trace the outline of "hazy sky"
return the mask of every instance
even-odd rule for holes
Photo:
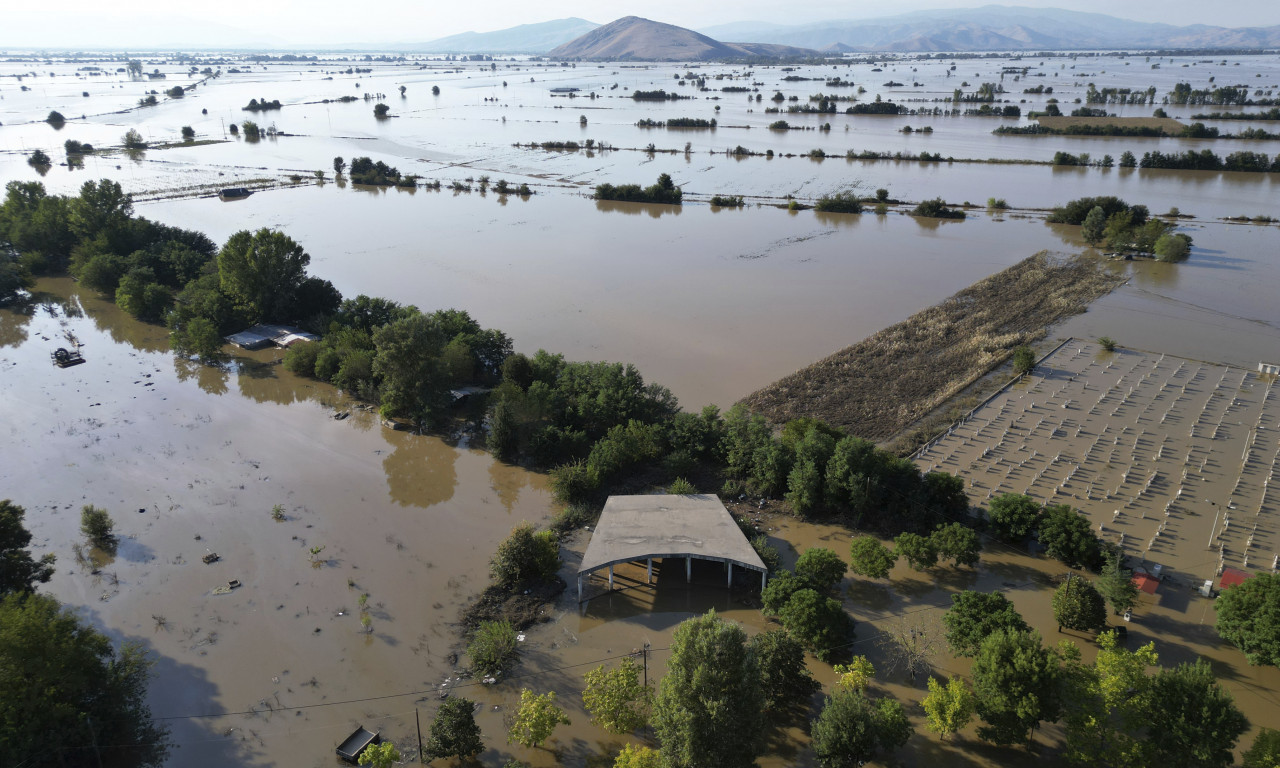
[[[779,3],[775,0],[743,0],[708,2],[704,0],[602,0],[592,3],[555,0],[482,0],[467,2],[432,0],[224,0],[190,3],[167,0],[43,0],[12,9],[19,0],[3,0],[0,16],[0,46],[167,47],[226,44],[227,40],[293,45],[380,42],[419,42],[469,30],[483,31],[577,15],[601,24],[626,15],[637,15],[694,29],[734,21],[754,20],[784,23],[873,17],[934,8],[975,7],[985,4],[971,0],[899,0],[891,5],[863,0],[811,0]],[[1275,0],[1222,0],[1213,3],[1178,0],[1022,0],[1008,5],[1064,8],[1181,25],[1199,23],[1227,26],[1267,26],[1280,24],[1280,3]]]

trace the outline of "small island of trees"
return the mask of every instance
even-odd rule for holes
[[[614,185],[606,183],[596,186],[593,197],[597,200],[607,200],[629,202],[638,202],[682,205],[682,192],[681,187],[675,186],[669,174],[663,173],[658,178],[656,184],[643,188],[636,184]]]

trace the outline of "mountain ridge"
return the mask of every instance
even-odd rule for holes
[[[765,43],[735,43],[723,42],[688,29],[635,16],[627,16],[596,28],[573,40],[548,51],[547,57],[554,59],[673,61],[735,60],[763,58],[794,58],[820,55],[817,50]]]

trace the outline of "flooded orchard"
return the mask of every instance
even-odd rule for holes
[[[419,57],[368,62],[322,53],[318,62],[255,62],[203,53],[204,61],[143,57],[186,95],[136,106],[157,85],[120,74],[115,59],[13,58],[0,66],[0,181],[42,181],[51,193],[74,193],[85,180],[111,177],[135,195],[138,215],[206,233],[219,244],[239,229],[280,228],[308,249],[312,271],[350,296],[367,293],[430,310],[454,306],[511,335],[519,352],[544,348],[576,360],[624,360],[676,393],[686,410],[733,401],[1040,251],[1086,251],[1078,227],[1045,224],[1043,209],[1086,195],[1116,195],[1160,213],[1177,206],[1196,245],[1185,263],[1105,262],[1130,281],[1051,333],[1055,338],[1112,336],[1125,348],[1248,369],[1280,358],[1280,274],[1274,225],[1222,223],[1221,217],[1277,215],[1276,174],[1046,166],[1055,153],[1280,151],[1272,140],[992,135],[998,125],[1028,125],[1028,118],[962,117],[951,91],[997,81],[1024,115],[1051,97],[1023,91],[1047,83],[1064,106],[1096,88],[1156,88],[1157,100],[1181,81],[1244,82],[1269,98],[1280,81],[1280,57],[1101,56],[899,59],[834,66],[774,67],[446,62]],[[225,368],[174,358],[165,328],[141,323],[68,278],[43,279],[29,308],[0,311],[0,423],[9,431],[0,494],[26,507],[35,552],[57,554],[57,573],[46,589],[117,640],[141,641],[157,661],[148,703],[173,731],[172,765],[334,765],[333,747],[362,722],[403,747],[415,742],[415,711],[430,719],[443,691],[477,700],[488,766],[513,756],[536,765],[596,765],[624,742],[590,725],[579,698],[586,670],[650,644],[650,681],[661,677],[675,625],[710,608],[756,632],[768,625],[746,580],[727,591],[718,565],[695,565],[692,584],[659,566],[654,587],[636,566],[618,568],[619,589],[579,605],[571,589],[545,608],[549,620],[526,633],[515,677],[492,685],[460,676],[458,614],[488,582],[488,558],[516,522],[544,522],[554,511],[545,475],[496,461],[470,443],[477,435],[427,436],[387,430],[373,411],[325,384],[296,377],[279,365],[282,351],[238,352]],[[901,563],[888,580],[847,579],[841,602],[858,623],[858,649],[883,670],[874,685],[904,702],[919,733],[901,754],[903,764],[1030,765],[1043,757],[979,745],[970,729],[955,747],[923,733],[923,684],[890,669],[882,637],[906,620],[931,631],[953,592],[1000,589],[1052,641],[1048,590],[1066,567],[998,546],[975,568],[914,572]],[[1205,655],[1255,726],[1275,725],[1277,670],[1252,668],[1213,632],[1201,602],[1172,591],[1144,610],[1130,634],[1156,643],[1165,665]],[[543,750],[504,745],[503,733],[521,685],[558,692],[573,721]],[[757,523],[790,566],[808,546],[827,546],[847,558],[850,531],[754,510],[748,502],[731,505]],[[785,112],[839,78],[860,85],[859,104],[880,98],[933,114],[863,116]],[[332,158],[369,155],[444,189],[368,187],[333,178]],[[785,211],[790,195],[803,202],[851,186],[864,196],[884,187],[894,202],[883,216]],[[650,183],[665,172],[687,193],[682,207],[588,200],[596,183]],[[114,555],[79,545],[79,507],[90,503],[110,510],[122,539]],[[768,767],[812,763],[804,727],[792,723],[760,762]],[[913,203],[936,196],[975,203],[962,223],[906,216]],[[1040,163],[993,164],[846,159],[849,149]],[[69,332],[82,342],[87,364],[59,370],[48,359]],[[566,541],[561,576],[571,578],[591,533],[579,530]],[[717,119],[715,130],[637,128],[639,120]],[[1187,548],[1169,566],[1199,573],[1217,554]],[[691,97],[662,103],[631,99],[630,92],[657,88]],[[499,195],[479,179],[531,185],[532,196]],[[944,647],[931,662],[936,673],[968,672]],[[268,129],[256,143],[228,130],[248,118]],[[61,146],[69,137],[101,148],[71,162]],[[226,204],[208,195],[237,184],[260,191]],[[153,146],[127,153],[117,145],[131,127]],[[1158,102],[1106,107],[1125,116],[1148,116]],[[745,196],[743,209],[707,206],[713,194]],[[281,110],[244,112],[249,99],[281,100]],[[42,170],[25,161],[40,146],[58,163]],[[576,152],[520,147],[549,141],[579,142]],[[1165,105],[1183,123],[1206,107]],[[832,668],[809,658],[818,681],[830,685]],[[1013,211],[983,210],[987,197],[1005,198]],[[59,129],[43,121],[52,108],[69,118]],[[391,106],[391,119],[374,119],[376,101]],[[1049,725],[1036,741],[1053,743],[1062,733]],[[802,130],[768,130],[782,117]],[[1206,121],[1228,133],[1244,124]]]

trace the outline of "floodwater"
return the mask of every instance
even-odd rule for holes
[[[1084,195],[1114,194],[1159,212],[1178,206],[1197,245],[1185,264],[1110,263],[1132,279],[1053,333],[1083,339],[1109,334],[1124,347],[1252,369],[1260,359],[1280,362],[1280,276],[1275,227],[1218,223],[1217,217],[1280,213],[1272,175],[808,159],[781,155],[868,149],[1047,161],[1054,152],[1280,151],[1280,142],[993,136],[999,118],[766,115],[774,90],[805,99],[837,76],[914,107],[998,80],[1005,65],[1029,68],[1002,81],[1025,112],[1048,99],[1018,91],[1045,83],[1067,108],[1093,82],[1102,87],[1244,84],[1272,98],[1280,78],[1280,56],[1154,59],[1110,57],[976,60],[912,62],[794,70],[698,66],[709,87],[757,87],[765,101],[678,85],[686,66],[554,65],[525,61],[486,63],[324,61],[267,65],[224,62],[239,69],[152,108],[130,109],[146,90],[198,83],[185,62],[143,58],[166,79],[129,82],[111,61],[0,61],[0,182],[40,179],[55,193],[107,175],[139,195],[138,214],[224,239],[241,228],[282,227],[311,253],[311,270],[347,294],[381,295],[428,310],[455,306],[512,335],[519,349],[636,363],[648,380],[668,385],[688,408],[733,400],[895,322],[1041,249],[1079,251],[1078,232],[1022,210],[950,223],[890,215],[822,215],[758,205],[855,186],[911,202],[940,195],[952,202],[1005,198],[1015,209],[1044,208]],[[551,514],[544,477],[498,463],[461,441],[392,433],[329,386],[291,377],[271,351],[241,355],[225,370],[173,360],[163,329],[138,323],[67,280],[43,280],[48,303],[26,314],[0,310],[0,417],[12,446],[0,471],[0,494],[26,506],[37,552],[57,553],[59,571],[47,589],[116,638],[142,640],[159,660],[150,703],[174,728],[176,765],[331,765],[333,746],[362,722],[405,747],[414,740],[414,706],[430,719],[441,683],[455,684],[456,613],[487,581],[487,559],[513,523]],[[578,604],[567,592],[524,642],[523,680],[455,689],[480,703],[489,765],[513,756],[541,765],[583,765],[622,743],[590,726],[577,698],[585,670],[648,643],[664,649],[677,622],[713,607],[755,632],[766,625],[745,592],[725,591],[720,570],[707,565],[687,588],[680,574]],[[902,615],[934,617],[959,588],[1002,589],[1052,641],[1047,588],[1054,564],[1005,550],[986,553],[979,570],[913,574],[901,564],[887,583],[848,580],[844,604],[859,622],[859,652],[888,661],[875,637]],[[1253,670],[1193,617],[1203,606],[1167,594],[1130,628],[1139,639],[1156,639],[1167,663],[1207,654],[1256,726],[1275,711],[1276,670]],[[573,719],[544,751],[504,746],[503,724],[521,684],[559,691]],[[446,184],[446,191],[379,189],[305,179],[360,154]],[[210,143],[86,157],[82,167],[30,168],[24,158],[38,146],[63,163],[65,138],[111,147],[132,126],[151,141],[176,141],[184,124]],[[961,750],[919,733],[904,752],[904,763],[1029,764],[1035,756],[977,746],[969,732]],[[688,193],[684,208],[594,202],[586,197],[597,182],[648,184],[665,171]],[[844,529],[764,518],[788,562],[810,545],[848,553]],[[76,552],[78,509],[87,502],[110,509],[122,537],[117,553]],[[447,191],[447,184],[484,175],[534,187],[532,198]],[[516,143],[591,139],[621,148],[677,149],[677,153],[529,151]],[[795,727],[776,740],[764,765],[803,764],[805,735]],[[47,359],[69,330],[84,343],[88,364],[59,371]],[[637,119],[717,118],[716,131],[637,129]],[[230,204],[197,195],[248,181],[279,187]],[[286,133],[251,144],[225,131],[246,118]],[[917,703],[924,687],[885,671],[881,690]],[[697,97],[675,103],[633,102],[627,90],[661,88]],[[375,121],[371,101],[315,102],[382,92],[395,117]],[[747,195],[747,209],[714,209],[701,201],[714,193]],[[239,109],[251,98],[282,100],[284,110],[255,114]],[[564,574],[572,575],[587,533],[568,542]],[[941,651],[934,668],[950,675],[967,667]],[[832,131],[768,131],[775,119]],[[53,108],[72,118],[60,131],[40,121]],[[367,593],[371,632],[362,631],[358,599]],[[726,157],[737,144],[776,157]],[[552,96],[563,85],[598,98]],[[658,677],[667,656],[655,649],[650,670]],[[1176,118],[1215,108],[1166,108]],[[829,684],[830,668],[814,661],[815,675]],[[1108,108],[1148,116],[1150,106]],[[244,586],[215,595],[232,578]]]

